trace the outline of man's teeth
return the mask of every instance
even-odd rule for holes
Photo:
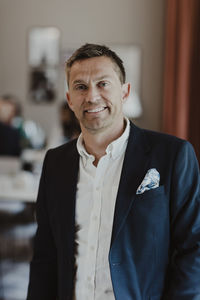
[[[93,113],[102,111],[106,108],[102,107],[100,108],[99,108],[88,110],[86,111],[90,113],[91,111],[91,113],[95,112]]]

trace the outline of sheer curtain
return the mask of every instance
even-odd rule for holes
[[[166,34],[165,57],[164,91],[163,120],[163,130],[168,133],[173,134],[182,138],[187,139],[193,144],[199,160],[200,162],[200,0],[167,0]]]

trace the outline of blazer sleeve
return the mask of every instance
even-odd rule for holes
[[[30,274],[28,290],[27,300],[57,300],[57,256],[56,249],[51,231],[46,203],[45,191],[46,187],[46,167],[48,159],[48,152],[44,161],[42,173],[39,188],[36,206],[36,216],[38,225],[36,235],[34,241],[34,245],[33,256],[32,260],[30,264]]]
[[[172,176],[171,204],[171,256],[168,274],[168,282],[166,287],[165,300],[195,300],[200,299],[200,182],[199,167],[193,148],[189,142],[183,142],[183,144],[177,155]]]

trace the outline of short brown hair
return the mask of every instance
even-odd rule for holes
[[[117,68],[117,73],[118,71],[120,81],[122,84],[125,83],[126,77],[125,69],[123,63],[123,62],[117,54],[106,46],[104,45],[90,44],[88,43],[82,46],[73,53],[71,57],[67,60],[66,65],[66,71],[68,83],[69,85],[69,80],[70,70],[73,64],[77,61],[78,61],[90,58],[103,56],[108,57],[111,59]]]

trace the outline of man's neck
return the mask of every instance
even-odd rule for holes
[[[126,120],[123,120],[121,125],[116,128],[112,128],[112,127],[108,130],[96,133],[91,133],[88,131],[83,129],[82,132],[84,144],[85,148],[87,152],[95,157],[94,165],[97,166],[98,162],[102,156],[106,155],[106,150],[109,144],[113,141],[120,137],[123,133],[125,129],[126,124]]]

